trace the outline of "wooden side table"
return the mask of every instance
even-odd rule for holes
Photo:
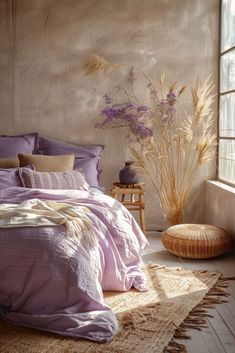
[[[143,183],[133,184],[124,184],[116,182],[112,184],[111,195],[114,198],[123,204],[128,210],[133,211],[139,211],[140,221],[140,226],[143,232],[145,232],[145,220],[144,211],[145,207],[144,194],[145,192]],[[139,197],[136,201],[135,197]]]

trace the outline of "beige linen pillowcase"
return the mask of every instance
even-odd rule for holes
[[[19,167],[19,160],[16,156],[16,158],[0,158],[0,168],[8,169],[9,168],[14,168]]]
[[[54,156],[38,155],[23,154],[19,154],[18,156],[20,163],[20,167],[23,167],[27,165],[34,165],[36,171],[45,172],[62,172],[70,170],[73,170],[74,162],[75,159],[74,154],[58,155]]]

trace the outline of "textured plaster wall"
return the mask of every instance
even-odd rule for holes
[[[233,249],[235,252],[235,219],[234,215],[235,203],[235,192],[234,187],[229,186],[218,181],[206,181],[205,186],[205,223],[212,224],[221,227],[225,229],[232,235],[233,239]]]
[[[37,131],[46,136],[81,144],[104,143],[106,147],[102,162],[103,171],[102,182],[108,189],[113,181],[117,180],[118,172],[128,156],[126,150],[125,130],[95,130],[94,121],[99,111],[103,94],[111,92],[112,83],[100,76],[92,78],[84,76],[81,69],[85,58],[95,52],[114,62],[134,64],[144,69],[148,74],[159,73],[162,66],[167,66],[169,77],[173,80],[178,79],[190,86],[198,74],[203,79],[210,73],[217,84],[218,19],[219,9],[219,0],[53,0],[0,0],[0,113],[1,133],[22,133],[30,131]],[[214,165],[201,172],[186,211],[186,220],[195,221],[203,221],[203,179],[213,176]],[[154,228],[165,223],[150,183],[147,181],[147,225]],[[186,95],[185,102],[185,109],[190,105]],[[120,80],[116,75],[115,80]]]
[[[13,38],[12,11],[12,6],[11,1],[7,0],[0,0],[0,133],[14,133],[14,73],[13,50]]]

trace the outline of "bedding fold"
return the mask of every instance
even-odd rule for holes
[[[67,231],[67,235],[70,236],[80,238],[83,232],[88,232],[91,239],[91,224],[86,214],[89,212],[88,208],[81,206],[73,206],[67,203],[52,201],[53,200],[45,201],[34,199],[27,200],[19,204],[0,204],[0,228],[19,227],[28,227],[51,226],[65,225]]]
[[[52,190],[45,191],[34,189],[30,190],[16,187],[0,191],[0,317],[9,322],[77,338],[85,338],[103,342],[111,339],[118,332],[118,325],[115,316],[109,307],[104,303],[103,290],[120,291],[127,291],[132,287],[142,291],[146,290],[145,277],[141,269],[141,254],[147,243],[146,239],[135,220],[125,207],[109,196],[96,192]],[[70,235],[65,225],[71,222],[74,229]]]

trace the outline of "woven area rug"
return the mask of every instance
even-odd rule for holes
[[[82,340],[66,338],[34,330],[16,326],[0,321],[0,353],[126,353],[130,352],[141,353],[182,352],[186,352],[185,346],[176,342],[174,337],[179,338],[187,338],[187,328],[193,328],[205,327],[206,308],[210,307],[223,301],[222,297],[227,295],[225,290],[226,284],[225,279],[220,278],[220,274],[216,272],[183,270],[178,268],[168,268],[156,265],[147,265],[145,271],[148,279],[149,291],[142,293],[132,290],[128,292],[107,292],[105,300],[112,308],[116,314],[120,325],[120,330],[116,337],[109,343],[98,343]]]

